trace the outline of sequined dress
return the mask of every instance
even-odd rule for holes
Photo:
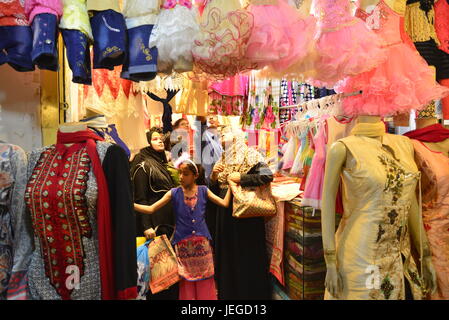
[[[26,298],[26,293],[24,289],[23,276],[25,267],[22,262],[21,256],[21,248],[17,240],[20,236],[23,225],[22,221],[24,213],[23,197],[26,183],[26,170],[27,158],[25,153],[20,147],[0,142],[0,300],[9,299],[22,299]]]
[[[346,164],[342,172],[343,198],[344,213],[336,234],[337,268],[342,277],[343,289],[338,299],[357,300],[398,300],[405,299],[405,279],[409,282],[415,300],[421,299],[420,281],[416,265],[411,255],[408,221],[410,205],[416,189],[419,178],[419,172],[413,159],[413,146],[407,137],[385,134],[382,141],[364,136],[351,136],[338,140],[346,146],[347,152]],[[327,290],[325,299],[334,299]]]
[[[99,238],[97,220],[98,185],[86,147],[81,144],[75,144],[66,148],[62,143],[36,150],[31,153],[28,168],[28,182],[25,194],[28,223],[33,229],[22,240],[27,248],[29,289],[33,300],[97,300],[102,299],[99,256]],[[115,288],[117,292],[130,292],[137,283],[134,215],[132,209],[132,197],[127,156],[119,146],[103,142],[97,142],[97,151],[103,167],[108,185],[110,201],[113,240],[111,244],[114,256]]]

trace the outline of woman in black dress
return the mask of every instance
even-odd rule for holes
[[[217,208],[215,240],[216,276],[219,300],[266,300],[271,299],[271,287],[269,273],[269,264],[265,236],[265,225],[264,218],[252,218],[238,219],[232,217],[232,205],[228,208]],[[228,175],[232,181],[240,184],[244,187],[265,185],[273,180],[273,174],[258,151],[246,146],[243,131],[234,131],[228,127],[223,129],[221,138],[224,149],[221,159],[216,164],[211,175],[211,188],[217,194],[224,198],[228,187],[227,182]]]
[[[144,148],[136,155],[131,164],[131,176],[133,180],[134,194],[134,202],[140,204],[147,205],[151,205],[161,199],[165,193],[176,186],[172,177],[168,169],[168,163],[165,152],[165,148],[163,140],[164,137],[161,128],[151,128],[147,135],[149,146]],[[136,222],[137,236],[144,236],[149,237],[157,226],[160,226],[157,231],[157,235],[166,234],[169,239],[174,229],[168,226],[174,226],[175,219],[171,202],[157,212],[152,215],[142,214],[136,211]],[[174,285],[170,289],[154,295],[149,294],[148,299],[160,299],[165,300],[178,298],[178,286]]]

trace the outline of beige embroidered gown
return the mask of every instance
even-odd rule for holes
[[[342,172],[344,213],[336,234],[337,267],[342,277],[343,288],[338,299],[365,300],[375,299],[388,300],[405,299],[405,279],[409,280],[414,299],[421,299],[420,280],[416,265],[411,256],[408,222],[409,211],[420,175],[414,160],[413,146],[407,137],[385,134],[382,141],[364,136],[350,136],[339,140],[348,149],[346,164]],[[336,299],[327,291],[324,299]]]

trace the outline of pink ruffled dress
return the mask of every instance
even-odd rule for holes
[[[385,116],[408,112],[413,109],[420,110],[433,100],[437,100],[449,94],[449,89],[439,85],[435,80],[435,72],[427,64],[417,51],[404,42],[400,35],[404,33],[404,18],[381,0],[371,14],[367,13],[359,8],[355,14],[365,20],[367,25],[383,39],[383,45],[386,51],[387,59],[373,70],[346,79],[335,88],[337,92],[345,92],[349,93],[361,90],[362,94],[346,98],[343,103],[343,108],[345,115],[355,116],[360,115],[376,115]]]
[[[309,174],[307,181],[306,181],[302,203],[302,205],[306,206],[310,206],[314,208],[321,208],[321,198],[322,190],[324,179],[324,174],[326,155],[326,143],[327,137],[326,118],[324,118],[319,130],[317,134],[313,137],[315,148],[315,152],[313,157]]]
[[[381,49],[382,43],[380,38],[366,26],[364,22],[360,19],[351,15],[351,9],[349,0],[314,0],[312,4],[312,10],[314,14],[319,20],[318,25],[320,30],[320,34],[316,46],[318,53],[318,58],[316,62],[315,67],[317,74],[312,82],[315,86],[332,88],[337,82],[348,76],[353,76],[372,69],[386,59],[385,55]]]
[[[306,57],[313,46],[316,32],[316,19],[312,16],[302,16],[299,11],[292,7],[283,0],[278,0],[276,5],[256,4],[259,0],[249,5],[248,10],[254,15],[254,26],[248,42],[248,47],[246,53],[246,58],[257,64],[257,70],[266,66],[270,66],[276,71],[280,71],[285,70]]]

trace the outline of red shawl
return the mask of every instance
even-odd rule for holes
[[[449,138],[449,130],[445,128],[440,124],[431,125],[421,129],[419,129],[405,133],[404,136],[423,142],[434,142],[434,143],[443,141]]]
[[[112,226],[110,212],[110,205],[108,187],[104,172],[102,166],[96,147],[96,142],[105,140],[94,133],[94,132],[87,130],[85,131],[79,131],[72,133],[63,133],[58,130],[57,139],[57,144],[65,144],[78,143],[86,146],[87,151],[92,164],[92,169],[97,181],[98,188],[97,211],[98,236],[99,246],[99,253],[100,271],[102,295],[102,300],[111,300],[116,298],[114,278],[112,241]]]

